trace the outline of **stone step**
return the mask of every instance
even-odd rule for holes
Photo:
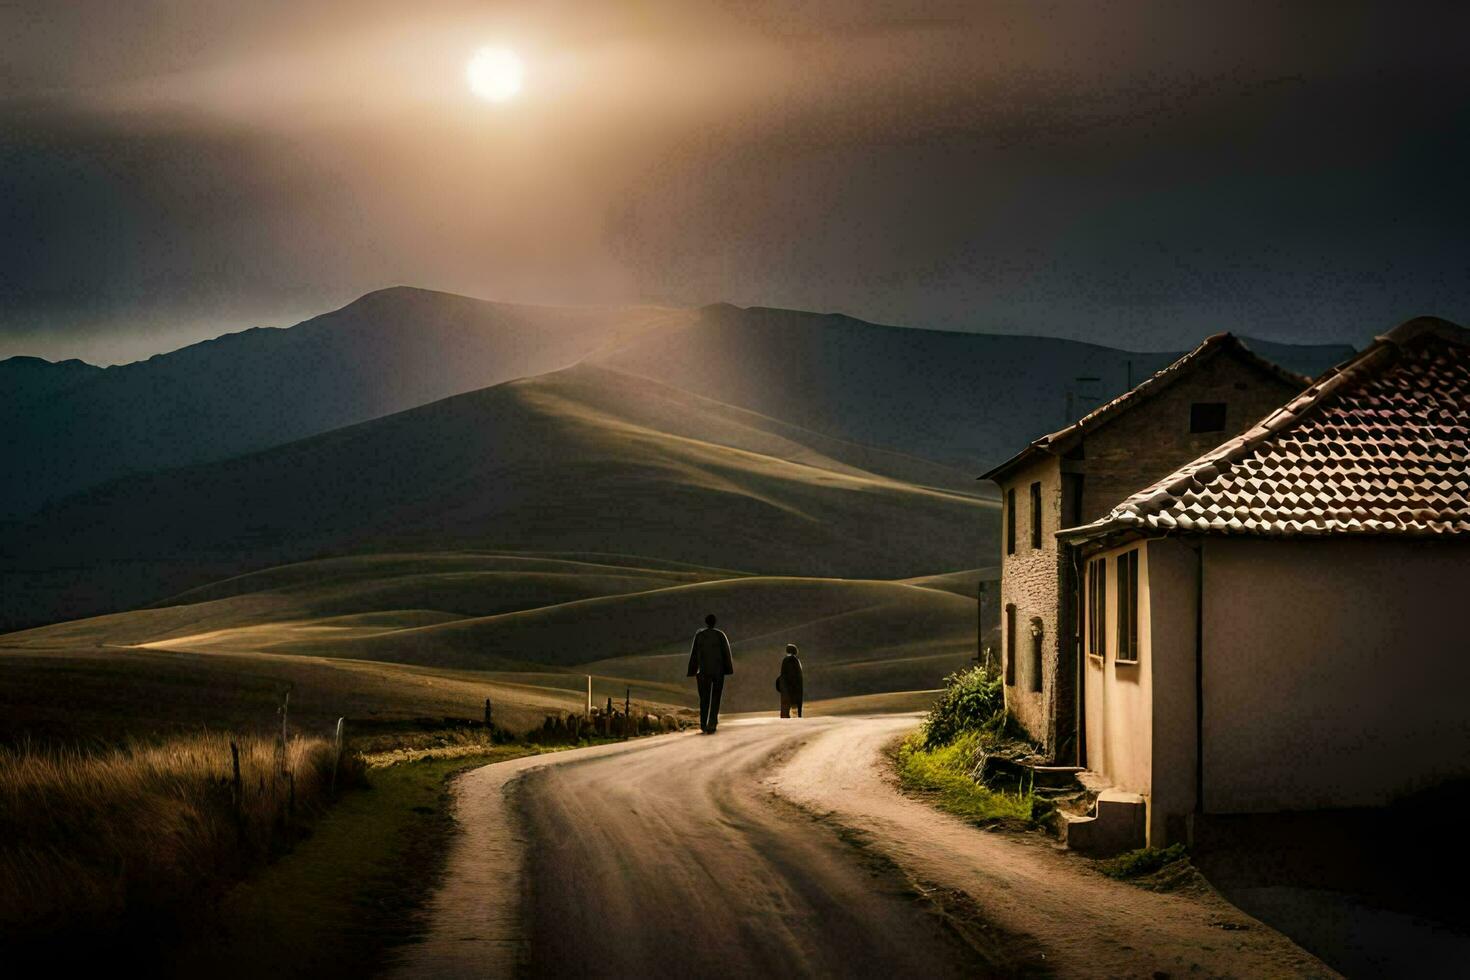
[[[1070,849],[1093,856],[1109,856],[1144,847],[1146,843],[1146,801],[1141,795],[1110,789],[1100,792],[1090,816],[1065,815],[1061,831],[1062,842]]]

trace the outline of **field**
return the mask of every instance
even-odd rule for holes
[[[715,612],[733,639],[737,670],[725,692],[731,711],[774,708],[773,679],[786,642],[800,645],[814,703],[935,687],[944,675],[974,655],[974,571],[908,582],[757,576],[667,562],[612,556],[479,552],[442,552],[336,558],[268,569],[193,590],[152,607],[0,636],[0,665],[9,681],[0,691],[0,737],[113,739],[124,735],[198,728],[261,730],[273,724],[275,707],[289,685],[294,719],[308,729],[325,732],[342,716],[357,730],[374,730],[481,717],[484,699],[492,699],[497,724],[517,731],[535,727],[546,714],[580,710],[589,673],[597,702],[627,696],[657,712],[694,703],[693,685],[684,677],[689,637],[709,611]]]

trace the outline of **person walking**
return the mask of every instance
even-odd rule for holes
[[[803,703],[803,670],[798,655],[798,647],[794,644],[787,644],[776,685],[781,695],[780,704],[780,718],[789,718],[793,706],[798,718],[802,717]]]
[[[717,618],[711,613],[705,617],[706,627],[696,633],[692,642],[687,676],[695,677],[700,701],[700,727],[703,734],[713,734],[716,729],[724,679],[734,672],[729,640],[724,632],[716,628]]]

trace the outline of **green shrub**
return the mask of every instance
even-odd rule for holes
[[[988,727],[993,729],[1004,722],[1004,694],[1000,677],[990,678],[982,666],[953,673],[945,678],[943,691],[930,711],[922,730],[924,748],[932,750],[948,744],[964,733],[980,731]]]

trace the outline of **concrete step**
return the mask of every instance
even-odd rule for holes
[[[1109,856],[1144,847],[1146,842],[1146,802],[1141,795],[1109,789],[1099,793],[1090,816],[1065,815],[1061,835],[1063,843],[1070,849],[1092,856]]]

